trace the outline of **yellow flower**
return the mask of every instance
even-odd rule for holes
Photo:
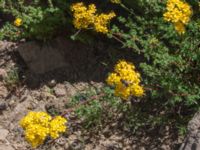
[[[81,2],[77,3],[76,3],[71,6],[71,11],[73,12],[74,20],[73,18],[73,23],[75,27],[75,28],[79,29],[84,28],[82,29],[87,29],[89,26],[93,24],[95,17],[96,10],[96,6],[93,4],[92,4],[87,7]]]
[[[14,25],[18,27],[22,25],[22,19],[20,18],[16,18],[14,22]]]
[[[103,14],[103,13],[99,15],[96,15],[96,17],[94,23],[94,27],[96,31],[96,32],[107,33],[108,31],[107,25],[112,18],[116,16],[114,12],[112,12],[108,14]]]
[[[179,22],[178,22],[174,24],[175,28],[176,31],[180,34],[184,34],[185,32],[185,27],[183,23]]]
[[[135,95],[136,97],[140,97],[144,95],[144,91],[143,87],[137,84],[131,86],[131,91],[132,95]]]
[[[65,124],[67,123],[66,119],[61,117],[62,116],[58,116],[54,118],[50,123],[50,136],[54,139],[58,138],[59,137],[59,133],[62,133],[66,131],[66,126]]]
[[[189,4],[181,0],[168,0],[167,2],[167,6],[166,10],[168,10],[163,14],[164,20],[165,20],[174,24],[175,28],[176,31],[180,34],[186,33],[185,32],[185,24],[186,26],[189,22],[192,14],[192,12],[191,8]]]
[[[131,91],[130,87],[128,87],[122,83],[120,81],[120,83],[116,85],[115,91],[115,95],[120,97],[125,100],[127,100],[131,95]]]
[[[108,31],[107,25],[112,18],[115,17],[115,13],[113,12],[112,12],[108,14],[100,13],[102,14],[98,14],[97,15],[96,10],[97,12],[96,7],[94,4],[90,4],[88,7],[83,4],[85,3],[79,2],[80,3],[76,3],[71,6],[71,10],[73,13],[73,23],[75,27],[75,28],[80,29],[87,29],[91,27],[93,27],[94,28],[96,32],[107,33]]]
[[[144,90],[142,86],[140,86],[140,75],[139,73],[135,71],[135,66],[131,63],[124,60],[120,60],[115,66],[114,71],[113,73],[109,74],[108,79],[107,77],[106,82],[110,85],[115,87],[115,95],[120,97],[125,100],[132,96],[140,97],[144,95]]]
[[[119,76],[115,73],[111,73],[108,77],[106,81],[109,85],[113,86],[119,83],[120,81],[121,83],[120,79],[121,80]]]
[[[53,138],[54,139],[60,136],[59,135],[59,134],[65,132],[66,128],[65,122],[66,124],[67,120],[66,119],[60,116],[56,116],[53,120],[51,116],[44,112],[29,112],[25,117],[21,119],[20,124],[25,131],[25,139],[35,148],[43,143],[47,136],[49,136]]]
[[[30,124],[26,129],[25,136],[26,140],[31,144],[33,148],[35,148],[40,145],[43,144],[44,140],[45,140],[49,132],[48,128],[46,128],[38,124]]]

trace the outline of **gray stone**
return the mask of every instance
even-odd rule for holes
[[[69,147],[69,143],[65,143],[64,148],[65,150],[69,150],[70,146]]]
[[[6,110],[7,108],[7,106],[5,102],[0,102],[0,112]]]
[[[56,81],[54,80],[52,80],[48,82],[48,86],[52,88],[52,87],[56,86]]]
[[[1,128],[0,129],[0,141],[5,141],[7,136],[9,132],[8,130]]]
[[[57,139],[56,142],[58,144],[61,146],[64,146],[66,143],[66,139],[67,138],[61,137]]]
[[[66,89],[64,85],[60,84],[58,84],[54,89],[55,95],[58,97],[65,96],[66,94]]]
[[[7,75],[7,73],[5,69],[1,69],[0,67],[0,80],[4,79]]]
[[[1,83],[0,84],[0,97],[4,98],[8,95],[8,91],[6,87]]]
[[[14,148],[12,146],[3,144],[2,146],[0,143],[0,150],[14,150]]]
[[[63,67],[67,65],[65,61],[64,57],[60,49],[58,44],[55,39],[55,41],[50,43],[46,43],[40,44],[36,42],[28,42],[24,43],[18,47],[18,50],[20,54],[24,60],[31,71],[37,74],[42,74],[55,69]]]
[[[71,84],[69,82],[65,82],[65,85],[67,93],[69,96],[73,96],[77,93],[77,89]]]
[[[188,132],[184,140],[184,141],[179,149],[180,150],[200,150],[200,112],[199,112],[197,113],[196,113],[192,119],[188,124]]]
[[[0,41],[0,52],[3,51],[10,49],[11,47],[15,45],[14,43],[6,41]]]
[[[31,103],[33,101],[31,97],[28,97],[26,100],[18,104],[14,109],[10,115],[10,119],[9,120],[13,122],[18,122],[21,118],[25,116],[28,111],[30,111]]]

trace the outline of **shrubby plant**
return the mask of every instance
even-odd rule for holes
[[[121,105],[124,103],[118,97],[114,96],[114,90],[108,87],[104,87],[97,90],[98,89],[89,89],[84,92],[74,96],[71,100],[71,107],[74,107],[82,103],[85,105],[81,105],[74,110],[78,118],[82,120],[82,124],[84,128],[93,130],[94,129],[100,129],[108,122],[115,120],[116,111],[121,112],[126,105]]]
[[[8,14],[14,17],[13,22],[7,22],[0,31],[0,35],[4,38],[8,38],[14,40],[22,38],[28,38],[42,40],[46,40],[53,37],[54,36],[58,33],[60,29],[64,30],[67,25],[67,11],[70,3],[66,3],[65,0],[60,0],[59,2],[54,0],[43,1],[41,0],[35,0],[28,2],[24,0],[20,0],[16,1],[4,0],[6,1],[0,1],[0,8],[3,12]],[[18,36],[7,36],[7,32],[10,30],[16,30],[14,34]],[[8,28],[10,29],[5,31],[6,30],[4,29]]]
[[[176,105],[198,106],[199,102],[198,101],[200,97],[200,86],[198,80],[198,73],[199,75],[198,67],[200,63],[198,58],[199,52],[199,44],[198,40],[199,34],[198,30],[199,30],[198,20],[195,16],[191,18],[191,10],[195,14],[195,8],[193,9],[194,4],[198,6],[198,3],[192,3],[183,1],[179,1],[182,8],[178,6],[174,6],[173,1],[161,1],[153,0],[151,1],[139,0],[133,3],[136,5],[129,5],[133,8],[128,9],[129,15],[125,16],[119,16],[118,19],[120,23],[125,26],[122,28],[118,28],[117,26],[113,26],[111,34],[109,36],[114,38],[118,38],[122,42],[124,47],[133,49],[133,52],[137,53],[143,56],[141,60],[140,67],[142,71],[145,87],[150,91],[150,95],[154,100],[157,99],[159,103],[163,103],[163,105],[178,106]],[[178,24],[178,20],[182,21],[188,25],[180,30],[176,26],[174,29],[173,25],[164,20],[170,21],[169,16],[175,16]],[[178,18],[177,14],[172,14],[173,10],[169,12],[169,5],[174,7],[181,12],[177,12],[184,17],[179,19]],[[138,11],[138,9],[144,10],[142,12]],[[187,7],[187,9],[183,8]],[[186,34],[179,34],[184,33]]]
[[[18,68],[12,68],[12,69],[8,71],[6,76],[5,76],[3,80],[5,85],[6,85],[8,89],[12,90],[16,88],[20,83],[19,72]]]

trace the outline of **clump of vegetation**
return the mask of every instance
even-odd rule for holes
[[[20,81],[19,74],[19,72],[17,68],[13,68],[9,71],[8,72],[7,74],[4,78],[4,82],[6,86],[10,89],[12,89],[19,85]]]
[[[121,99],[114,96],[114,91],[108,87],[103,87],[102,89],[98,89],[98,91],[95,89],[89,89],[83,92],[76,95],[71,99],[70,106],[75,108],[75,110],[74,111],[78,118],[82,120],[83,127],[87,129],[92,129],[97,128],[95,129],[100,129],[108,122],[109,122],[115,118],[115,113],[116,111],[120,111],[120,107],[123,107],[122,103],[124,103],[120,100]]]
[[[36,39],[45,41],[55,36],[60,29],[64,30],[63,26],[67,27],[67,21],[65,15],[67,15],[66,11],[69,7],[69,3],[67,3],[63,0],[57,2],[53,0],[49,0],[45,2],[40,0],[35,0],[28,2],[27,2],[23,0],[15,1],[6,0],[4,1],[0,1],[0,7],[3,12],[10,15],[14,18],[13,21],[9,21],[5,23],[5,24],[0,31],[0,35],[1,39],[8,39],[15,40],[23,38]]]
[[[142,56],[141,62],[139,64],[143,76],[144,86],[149,92],[147,96],[155,102],[161,104],[169,111],[173,108],[179,107],[180,108],[192,108],[195,110],[199,104],[198,100],[200,95],[200,86],[198,80],[198,76],[199,72],[198,67],[200,63],[198,57],[199,42],[198,41],[199,32],[198,17],[195,16],[198,12],[198,1],[188,1],[186,2],[181,0],[176,3],[170,0],[166,1],[154,1],[148,2],[144,0],[139,0],[129,5],[133,8],[125,8],[128,14],[127,16],[118,16],[118,20],[121,28],[119,28],[119,25],[114,25],[109,36],[116,39],[122,43],[123,47],[130,48],[136,53]],[[184,29],[179,28],[180,23],[184,25]],[[174,24],[167,23],[166,20],[173,23]],[[143,12],[139,11],[143,9]]]

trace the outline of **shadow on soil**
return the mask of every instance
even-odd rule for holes
[[[135,54],[131,50],[127,50],[121,49],[120,51],[120,46],[113,43],[108,43],[108,41],[98,40],[95,44],[89,45],[85,45],[77,41],[70,41],[61,37],[59,42],[65,44],[59,44],[60,50],[65,62],[65,66],[56,68],[52,70],[50,64],[46,70],[51,70],[49,71],[42,74],[38,74],[32,71],[31,70],[29,65],[23,60],[18,51],[14,51],[12,55],[12,59],[16,62],[16,66],[19,70],[20,76],[26,85],[30,88],[37,88],[54,80],[58,83],[62,83],[63,81],[67,81],[71,83],[80,82],[88,82],[92,81],[97,82],[104,82],[108,74],[113,68],[114,64],[120,59],[132,60],[136,63],[142,59],[133,55]],[[48,43],[42,43],[44,44],[39,43],[41,47],[47,44],[51,44],[52,41]],[[38,60],[34,58],[38,55],[33,58],[35,62],[34,62],[30,65],[34,66],[34,63],[36,64]],[[43,66],[47,63],[48,58],[47,61],[40,61],[43,62],[39,65]],[[54,44],[53,46],[56,51],[57,45]],[[28,50],[31,51],[35,49]],[[34,44],[33,47],[34,49]]]

